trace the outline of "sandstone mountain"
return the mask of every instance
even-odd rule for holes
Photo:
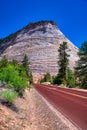
[[[58,71],[58,63],[57,65],[58,59],[58,49],[61,43],[63,43],[63,41],[67,42],[68,46],[67,53],[71,56],[69,57],[70,61],[69,65],[72,70],[75,65],[75,63],[78,59],[78,57],[77,55],[78,49],[72,42],[67,39],[64,35],[58,28],[56,24],[52,21],[39,21],[41,22],[31,23],[19,31],[5,38],[0,41],[3,44],[0,44],[0,57],[6,56],[9,60],[17,59],[20,63],[23,59],[23,57],[26,53],[29,58],[29,59],[31,66],[30,65],[34,78],[35,82],[37,80],[47,72],[50,72],[52,76],[53,75],[56,75]]]

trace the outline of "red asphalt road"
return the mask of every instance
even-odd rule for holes
[[[86,92],[77,90],[63,88],[56,86],[44,85],[38,84],[36,84],[34,85],[36,90],[44,97],[45,97],[47,101],[49,101],[52,105],[69,119],[72,123],[78,127],[78,129],[85,130],[87,130],[87,90]]]

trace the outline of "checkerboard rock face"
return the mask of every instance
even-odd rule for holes
[[[46,72],[50,72],[50,73],[52,76],[57,74],[58,70],[58,63],[57,65],[58,59],[58,49],[61,43],[66,42],[67,42],[68,46],[67,52],[70,56],[69,59],[69,66],[72,70],[75,65],[75,63],[78,59],[77,52],[78,52],[78,48],[69,40],[65,37],[63,33],[59,30],[57,26],[54,22],[44,21],[42,22],[32,23],[32,26],[28,25],[24,28],[22,29],[13,36],[10,40],[5,42],[4,44],[0,46],[0,49],[1,57],[5,56],[10,60],[16,59],[17,60],[21,63],[22,60],[25,54],[29,57],[30,65],[34,78],[34,81],[38,81],[39,78],[43,77],[43,76]]]

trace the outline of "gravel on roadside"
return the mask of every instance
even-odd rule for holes
[[[29,89],[26,89],[25,93],[23,98],[17,98],[15,102],[14,101],[14,105],[17,109],[17,111],[14,110],[16,109],[9,108],[1,104],[1,101],[0,104],[0,130],[79,130],[59,112],[49,103],[33,88]]]

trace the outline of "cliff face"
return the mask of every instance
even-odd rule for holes
[[[70,58],[70,63],[69,65],[71,69],[75,66],[75,61],[79,60],[78,59],[77,52],[78,52],[78,48],[66,38],[62,32],[58,29],[55,23],[51,21],[51,22],[44,21],[42,22],[34,23],[26,26],[26,27],[21,30],[10,37],[10,40],[7,40],[5,39],[3,44],[0,47],[0,49],[1,57],[5,56],[10,60],[16,59],[17,60],[20,62],[22,61],[24,55],[27,54],[28,57],[30,62],[33,75],[35,80],[39,79],[39,77],[40,77],[47,72],[50,72],[52,76],[53,75],[57,74],[58,70],[58,64],[57,66],[58,58],[58,49],[60,45],[60,43],[63,43],[63,41],[67,42],[68,46],[67,53],[70,55],[69,60]]]

